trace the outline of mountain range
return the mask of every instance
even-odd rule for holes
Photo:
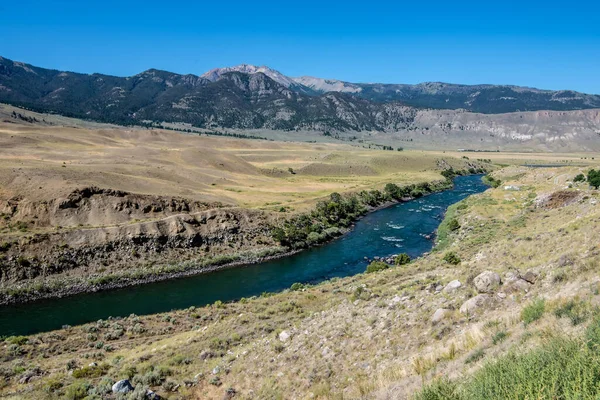
[[[538,110],[554,110],[561,111],[600,108],[600,96],[568,91],[551,91],[512,86],[486,85],[461,85],[431,82],[414,85],[398,84],[354,83],[310,77],[292,78],[265,66],[260,67],[244,64],[234,67],[213,69],[199,76],[190,74],[184,75],[153,69],[128,77],[121,77],[99,74],[85,74],[47,69],[0,57],[0,101],[38,111],[59,113],[63,115],[128,125],[156,122],[181,122],[204,128],[340,131],[371,131],[394,132],[428,127],[414,125],[423,109],[455,109],[458,114],[466,111],[490,114]]]
[[[212,69],[201,76],[214,82],[224,74],[234,71],[251,74],[262,73],[285,87],[304,93],[315,95],[331,92],[350,93],[369,100],[379,102],[389,102],[398,101],[410,106],[441,109],[462,109],[474,112],[495,114],[500,113],[523,111],[550,110],[570,110],[596,108],[600,107],[600,96],[585,94],[569,90],[552,91],[511,85],[463,85],[438,82],[428,82],[416,84],[352,83],[334,79],[325,79],[308,76],[288,77],[277,71],[265,66],[258,67],[244,64],[238,66]]]

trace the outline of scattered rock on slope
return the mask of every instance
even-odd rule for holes
[[[485,294],[480,294],[464,302],[460,309],[460,313],[465,314],[471,315],[478,309],[488,305],[490,303],[490,299],[489,295]]]
[[[461,287],[462,286],[461,282],[457,280],[453,280],[447,284],[443,290],[443,291],[447,293],[451,293],[455,291]]]
[[[115,393],[130,393],[128,392],[135,390],[129,381],[129,380],[125,379],[117,382],[112,386],[112,392]]]
[[[530,270],[528,270],[524,274],[520,276],[521,279],[531,284],[534,284],[536,281],[538,277],[538,275],[534,272]]]
[[[440,322],[448,316],[451,312],[452,311],[448,309],[438,308],[434,313],[431,319],[432,324],[436,324]]]
[[[490,271],[484,271],[476,277],[473,282],[475,287],[479,293],[491,293],[500,285],[501,281],[500,277],[497,273]]]

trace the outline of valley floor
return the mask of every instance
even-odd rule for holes
[[[127,398],[143,398],[149,389],[167,398],[239,399],[408,399],[441,377],[469,389],[467,381],[478,371],[486,371],[487,363],[511,352],[524,354],[556,338],[577,338],[594,329],[600,296],[598,232],[600,194],[583,183],[571,184],[573,178],[584,168],[543,168],[507,167],[493,174],[503,185],[463,200],[448,211],[447,220],[456,219],[459,228],[447,231],[435,251],[409,264],[374,273],[333,280],[315,286],[299,287],[282,293],[147,316],[125,316],[26,337],[8,337],[0,349],[1,396],[11,398],[108,398],[112,383],[128,378],[136,388]],[[446,398],[443,392],[427,389],[428,398]]]
[[[169,131],[119,127],[31,112],[0,104],[0,304],[12,303],[200,272],[229,261],[247,263],[286,252],[272,238],[270,227],[300,212],[311,210],[317,202],[334,192],[347,193],[383,188],[388,182],[403,185],[444,180],[440,172],[449,168],[492,167],[488,161],[451,156],[438,152],[376,150],[337,143],[292,143],[208,136]]]

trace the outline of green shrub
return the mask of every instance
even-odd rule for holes
[[[508,337],[508,333],[505,331],[498,331],[493,335],[492,340],[493,344],[495,345],[502,342],[503,341]]]
[[[441,379],[435,381],[429,385],[428,385],[415,395],[415,400],[457,400],[461,398],[458,392],[457,384],[446,379]]]
[[[132,381],[134,385],[157,386],[161,384],[165,380],[167,376],[171,375],[171,371],[167,368],[161,367],[154,368],[142,375],[135,375]]]
[[[16,344],[10,344],[7,348],[8,352],[12,355],[15,356],[19,356],[25,353],[25,350],[20,346]]]
[[[524,307],[521,313],[521,318],[526,326],[531,323],[540,319],[543,315],[545,311],[545,300],[542,298],[538,298],[528,305]]]
[[[452,168],[441,171],[441,175],[443,176],[447,179],[450,180],[454,178],[457,174]]]
[[[121,374],[127,377],[127,379],[131,380],[138,372],[136,367],[134,366],[128,366],[121,370]]]
[[[572,299],[555,309],[554,313],[557,318],[568,317],[573,325],[578,325],[586,321],[589,315],[590,310],[587,304],[581,301],[577,301]]]
[[[458,265],[461,261],[461,259],[453,252],[448,252],[444,255],[443,260],[446,262],[453,265]]]
[[[596,316],[592,321],[588,327],[585,332],[585,337],[586,343],[588,348],[600,354],[600,316]]]
[[[502,183],[502,181],[498,179],[496,179],[489,175],[487,175],[482,178],[482,181],[493,188],[498,188]]]
[[[216,308],[223,308],[225,307],[224,303],[220,300],[218,300],[214,302],[213,305]]]
[[[480,348],[479,348],[468,355],[465,360],[465,364],[468,364],[476,362],[483,358],[485,355],[484,349]]]
[[[405,253],[400,253],[402,254],[397,255],[395,259],[395,265],[400,266],[400,265],[404,265],[410,263],[411,259],[409,255]]]
[[[80,378],[95,378],[103,376],[110,368],[108,364],[103,364],[98,366],[86,366],[82,368],[73,370],[72,376],[77,379]]]
[[[453,218],[448,221],[447,229],[451,231],[455,231],[459,229],[460,227],[460,225],[457,219],[455,218]]]
[[[76,381],[70,385],[65,389],[65,393],[64,398],[70,400],[77,400],[84,399],[88,395],[88,391],[92,386],[86,381]]]
[[[176,382],[172,380],[167,380],[160,386],[167,392],[172,392],[176,390],[177,386],[178,386]]]
[[[47,394],[52,394],[60,390],[63,386],[64,385],[62,380],[58,377],[51,377],[44,383],[43,388],[44,392],[49,393]]]
[[[600,188],[600,170],[597,171],[593,169],[588,172],[587,176],[587,180],[590,185],[596,189],[598,189],[599,186]]]
[[[371,295],[371,293],[362,286],[357,286],[352,295],[352,301],[360,299],[365,300],[369,300]]]
[[[11,336],[5,339],[6,344],[7,343],[15,345],[20,345],[18,346],[24,345],[28,343],[28,337],[24,336]]]
[[[464,398],[477,399],[588,399],[596,398],[600,393],[599,388],[600,380],[598,373],[600,362],[598,355],[592,355],[581,346],[580,342],[574,340],[556,339],[538,349],[533,350],[524,354],[513,353],[502,358],[497,362],[486,365],[481,371],[474,376],[464,390]]]
[[[105,395],[109,393],[112,393],[112,385],[115,383],[111,378],[105,377],[100,380],[100,381],[96,386],[95,391],[96,393],[101,395]],[[104,396],[101,398],[105,398]],[[145,391],[144,394],[146,393]]]
[[[290,290],[295,291],[302,290],[305,286],[304,284],[296,282],[297,283],[292,284],[290,288]]]
[[[586,177],[582,174],[580,173],[574,177],[573,182],[584,182],[586,181]]]
[[[177,366],[178,365],[188,365],[192,363],[192,359],[182,354],[180,354],[175,356],[169,361],[169,365]]]
[[[480,370],[459,382],[437,381],[427,386],[416,395],[415,399],[447,399],[474,400],[501,399],[505,400],[520,399],[597,399],[600,394],[600,353],[587,347],[584,341],[564,338],[556,338],[535,349],[525,352],[515,351],[483,366]]]
[[[387,264],[383,262],[379,261],[373,261],[368,265],[366,269],[366,273],[373,273],[381,271],[389,268],[391,267]]]

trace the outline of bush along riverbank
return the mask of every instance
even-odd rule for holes
[[[290,255],[303,249],[319,245],[336,238],[349,231],[353,223],[365,214],[401,201],[406,201],[432,193],[452,188],[452,177],[469,174],[471,171],[443,171],[446,179],[403,186],[389,183],[383,189],[344,194],[334,193],[326,200],[320,201],[310,213],[298,214],[276,225],[270,226],[264,230],[273,237],[269,242],[257,243],[254,247],[244,250],[226,249],[220,254],[192,257],[185,261],[146,263],[139,262],[128,268],[109,271],[95,270],[86,274],[65,274],[18,281],[13,283],[5,282],[0,290],[0,305],[22,303],[57,297],[63,297],[80,293],[114,289],[204,273],[222,269],[257,263]],[[244,234],[242,229],[237,235]]]
[[[274,239],[283,246],[293,250],[302,249],[321,244],[341,235],[349,230],[353,223],[368,212],[399,202],[412,200],[419,197],[451,188],[453,184],[451,180],[458,176],[486,173],[483,168],[471,168],[467,170],[455,170],[451,168],[444,170],[441,174],[447,179],[438,181],[401,186],[389,182],[383,190],[372,190],[346,194],[332,193],[328,200],[320,201],[312,212],[297,215],[272,229]]]

